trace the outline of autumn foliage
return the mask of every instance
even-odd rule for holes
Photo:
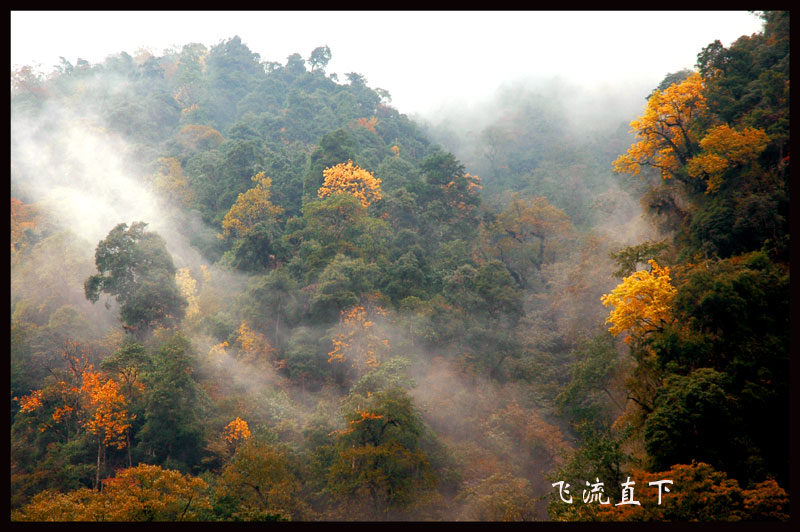
[[[379,366],[381,362],[381,354],[389,348],[389,341],[375,330],[375,319],[379,316],[385,316],[385,311],[379,306],[373,309],[368,309],[363,304],[342,312],[338,332],[332,339],[333,349],[328,353],[329,357],[328,361],[332,363],[340,363],[346,361],[358,371],[365,371]]]
[[[166,470],[154,465],[141,464],[136,467],[120,470],[114,478],[105,479],[102,492],[85,488],[65,493],[60,493],[47,490],[39,493],[25,506],[12,514],[12,519],[22,521],[192,521],[201,519],[212,508],[206,492],[208,485],[204,480],[186,475],[174,470]]]
[[[84,355],[78,356],[65,349],[62,356],[69,361],[71,371],[44,389],[36,390],[27,395],[17,399],[22,412],[34,414],[41,432],[49,430],[58,433],[65,433],[68,438],[71,431],[84,429],[97,436],[104,446],[113,446],[121,450],[126,444],[126,433],[131,426],[131,421],[136,417],[127,411],[127,401],[121,392],[119,383],[95,370]],[[49,409],[47,413],[38,414],[45,406]],[[68,424],[78,424],[69,428]]]
[[[343,163],[327,168],[323,172],[324,179],[323,184],[318,193],[318,198],[324,198],[339,192],[347,193],[357,198],[365,208],[382,197],[380,186],[382,181],[372,173],[359,167],[350,160],[346,163]]]
[[[669,267],[660,267],[652,258],[649,263],[653,271],[638,271],[627,277],[609,294],[603,296],[601,300],[603,305],[614,307],[606,321],[612,325],[608,330],[614,335],[627,331],[634,337],[640,337],[651,331],[658,330],[664,325],[672,322],[670,311],[670,304],[677,291],[671,284]],[[631,335],[625,341],[630,341]]]
[[[616,505],[599,506],[596,519],[602,521],[784,521],[788,519],[788,494],[771,479],[760,483],[751,489],[743,489],[735,479],[728,478],[726,473],[716,470],[707,463],[694,463],[688,464],[676,464],[666,471],[650,473],[634,470],[630,478],[635,481],[634,495],[641,505]],[[666,479],[672,480],[673,484],[667,486],[669,493],[662,491],[660,505],[658,498],[658,488],[648,484]]]
[[[699,73],[694,72],[680,84],[674,84],[662,91],[656,90],[650,97],[644,114],[630,123],[631,131],[636,134],[637,142],[630,147],[626,153],[615,160],[613,164],[615,171],[639,175],[643,166],[652,167],[660,171],[662,178],[667,179],[679,176],[683,165],[697,153],[698,139],[695,121],[705,112],[707,107],[703,89],[703,81]]]
[[[705,137],[700,141],[701,153],[694,157],[688,162],[687,171],[691,177],[707,179],[707,193],[713,192],[719,189],[725,172],[731,168],[742,167],[754,162],[764,150],[769,142],[769,138],[762,130],[748,127],[738,131],[727,124],[723,124],[709,130]]]
[[[273,222],[276,217],[283,213],[283,208],[272,204],[270,200],[272,181],[263,171],[250,178],[256,185],[244,193],[239,194],[236,201],[225,216],[222,222],[223,233],[219,238],[228,238],[232,236],[238,238],[246,237],[260,224]]]
[[[244,440],[250,437],[251,433],[247,422],[241,418],[237,417],[227,425],[224,431],[226,441],[232,443],[238,440]]]

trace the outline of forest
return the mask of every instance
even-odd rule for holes
[[[213,46],[191,43],[163,51],[113,54],[100,63],[65,60],[48,75],[24,66],[11,71],[10,290],[10,520],[15,521],[788,521],[790,514],[789,215],[789,12],[764,11],[762,32],[741,37],[726,48],[717,40],[698,51],[696,64],[671,73],[633,104],[640,111],[617,120],[580,120],[559,92],[520,87],[497,96],[491,113],[448,122],[415,121],[392,107],[390,89],[371,88],[367,73],[327,74],[333,51],[325,45],[278,62],[264,60],[235,36]]]

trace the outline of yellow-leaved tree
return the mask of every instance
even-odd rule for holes
[[[179,268],[176,273],[176,282],[181,293],[188,303],[185,316],[186,319],[194,322],[200,313],[197,291],[197,281],[191,275],[189,268]]]
[[[182,474],[177,471],[163,469],[159,466],[144,464],[135,467],[119,470],[114,478],[105,479],[103,490],[99,491],[84,488],[64,493],[46,490],[35,495],[27,505],[11,513],[11,520],[17,521],[197,521],[207,517],[212,509],[206,482],[200,478]]]
[[[626,343],[630,343],[631,338],[640,338],[649,332],[659,330],[665,325],[674,321],[671,315],[671,304],[677,290],[671,283],[669,267],[661,267],[652,259],[648,261],[653,271],[637,271],[627,277],[609,294],[604,295],[601,299],[604,306],[614,307],[606,321],[612,325],[609,330],[614,336],[626,331],[631,334],[625,339]]]
[[[193,201],[193,193],[188,181],[188,177],[183,173],[183,169],[179,160],[173,157],[162,157],[156,162],[159,166],[152,178],[152,186],[157,193],[172,203],[186,207]]]
[[[703,78],[696,72],[688,76],[683,82],[674,84],[662,91],[657,90],[649,97],[645,113],[630,123],[631,132],[635,133],[638,141],[629,148],[627,152],[616,159],[613,164],[614,171],[639,175],[643,166],[648,166],[658,169],[663,179],[674,178],[687,181],[682,170],[689,160],[698,153],[698,142],[702,132],[697,130],[700,126],[698,119],[707,111],[706,99],[703,93]]]
[[[375,201],[381,199],[382,195],[380,190],[381,180],[372,173],[353,164],[351,159],[346,163],[342,163],[326,169],[323,172],[324,179],[323,184],[318,191],[318,198],[324,198],[339,192],[345,192],[357,198],[365,208]]]
[[[358,305],[346,311],[342,311],[337,333],[332,339],[333,348],[329,353],[329,363],[340,363],[346,361],[360,374],[364,373],[379,366],[390,346],[388,339],[383,336],[382,332],[376,331],[375,318],[386,316],[386,312],[379,306],[368,308],[362,305]]]
[[[255,331],[244,321],[242,321],[237,331],[237,336],[236,343],[240,348],[237,357],[238,359],[249,363],[258,364],[264,364],[271,359],[275,352],[275,350],[265,336]]]
[[[223,219],[222,223],[223,233],[217,236],[222,239],[231,237],[244,238],[253,231],[260,224],[268,224],[273,222],[277,216],[283,213],[283,209],[279,206],[273,205],[270,200],[272,180],[265,176],[265,172],[260,172],[251,178],[256,186],[238,195],[237,199]]]
[[[700,141],[701,153],[690,160],[687,167],[689,175],[696,178],[704,178],[708,181],[706,193],[715,192],[721,186],[724,173],[730,168],[743,167],[754,163],[767,146],[769,139],[762,129],[745,127],[740,132],[726,124],[722,124],[709,130],[705,137]]]

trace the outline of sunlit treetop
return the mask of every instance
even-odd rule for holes
[[[608,330],[615,336],[622,332],[627,331],[632,335],[625,339],[628,343],[631,337],[641,337],[650,332],[658,330],[674,320],[671,316],[671,303],[676,293],[675,287],[671,283],[669,267],[661,268],[652,258],[649,262],[653,272],[643,271],[637,271],[627,277],[609,294],[604,295],[601,299],[604,306],[610,306],[614,307],[606,321],[612,325]]]
[[[716,192],[722,183],[723,176],[728,169],[736,167],[741,167],[754,163],[765,149],[770,139],[762,130],[748,127],[738,131],[726,124],[724,124],[709,130],[705,137],[700,141],[701,153],[690,160],[687,167],[689,175],[696,178],[707,178],[707,188],[706,193]]]
[[[239,417],[237,417],[227,425],[224,431],[225,435],[225,439],[229,442],[233,442],[240,439],[244,440],[250,437],[251,433],[247,422]]]
[[[222,224],[223,232],[220,238],[228,238],[232,236],[239,238],[244,238],[254,230],[259,224],[270,223],[274,221],[276,217],[283,213],[283,209],[279,206],[274,205],[270,200],[272,182],[270,178],[265,176],[265,172],[260,172],[251,178],[256,186],[238,195],[237,199],[223,219]]]
[[[704,115],[707,108],[706,99],[703,93],[703,81],[699,73],[694,72],[681,82],[670,86],[663,91],[655,90],[648,100],[645,113],[630,123],[631,131],[636,134],[637,142],[630,147],[626,153],[615,160],[613,165],[616,172],[640,175],[643,166],[649,166],[659,170],[662,178],[682,177],[679,170],[698,152],[698,140],[699,136],[697,119]]]
[[[324,179],[323,184],[318,193],[318,198],[325,198],[335,193],[342,192],[348,193],[358,199],[365,208],[373,202],[382,198],[380,187],[381,180],[375,177],[373,173],[363,169],[353,163],[351,159],[346,163],[342,163],[326,169],[323,172]]]

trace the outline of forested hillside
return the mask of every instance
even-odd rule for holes
[[[23,521],[484,520],[789,520],[789,13],[764,12],[764,32],[740,38],[726,49],[717,41],[698,51],[697,60],[641,96],[641,115],[582,122],[555,96],[530,89],[499,99],[488,119],[464,117],[477,131],[415,122],[391,105],[390,89],[369,87],[368,74],[348,73],[343,81],[325,71],[334,51],[325,45],[281,63],[264,60],[235,36],[210,47],[192,43],[156,55],[118,53],[97,64],[66,61],[47,76],[24,67],[11,72],[10,519]]]

